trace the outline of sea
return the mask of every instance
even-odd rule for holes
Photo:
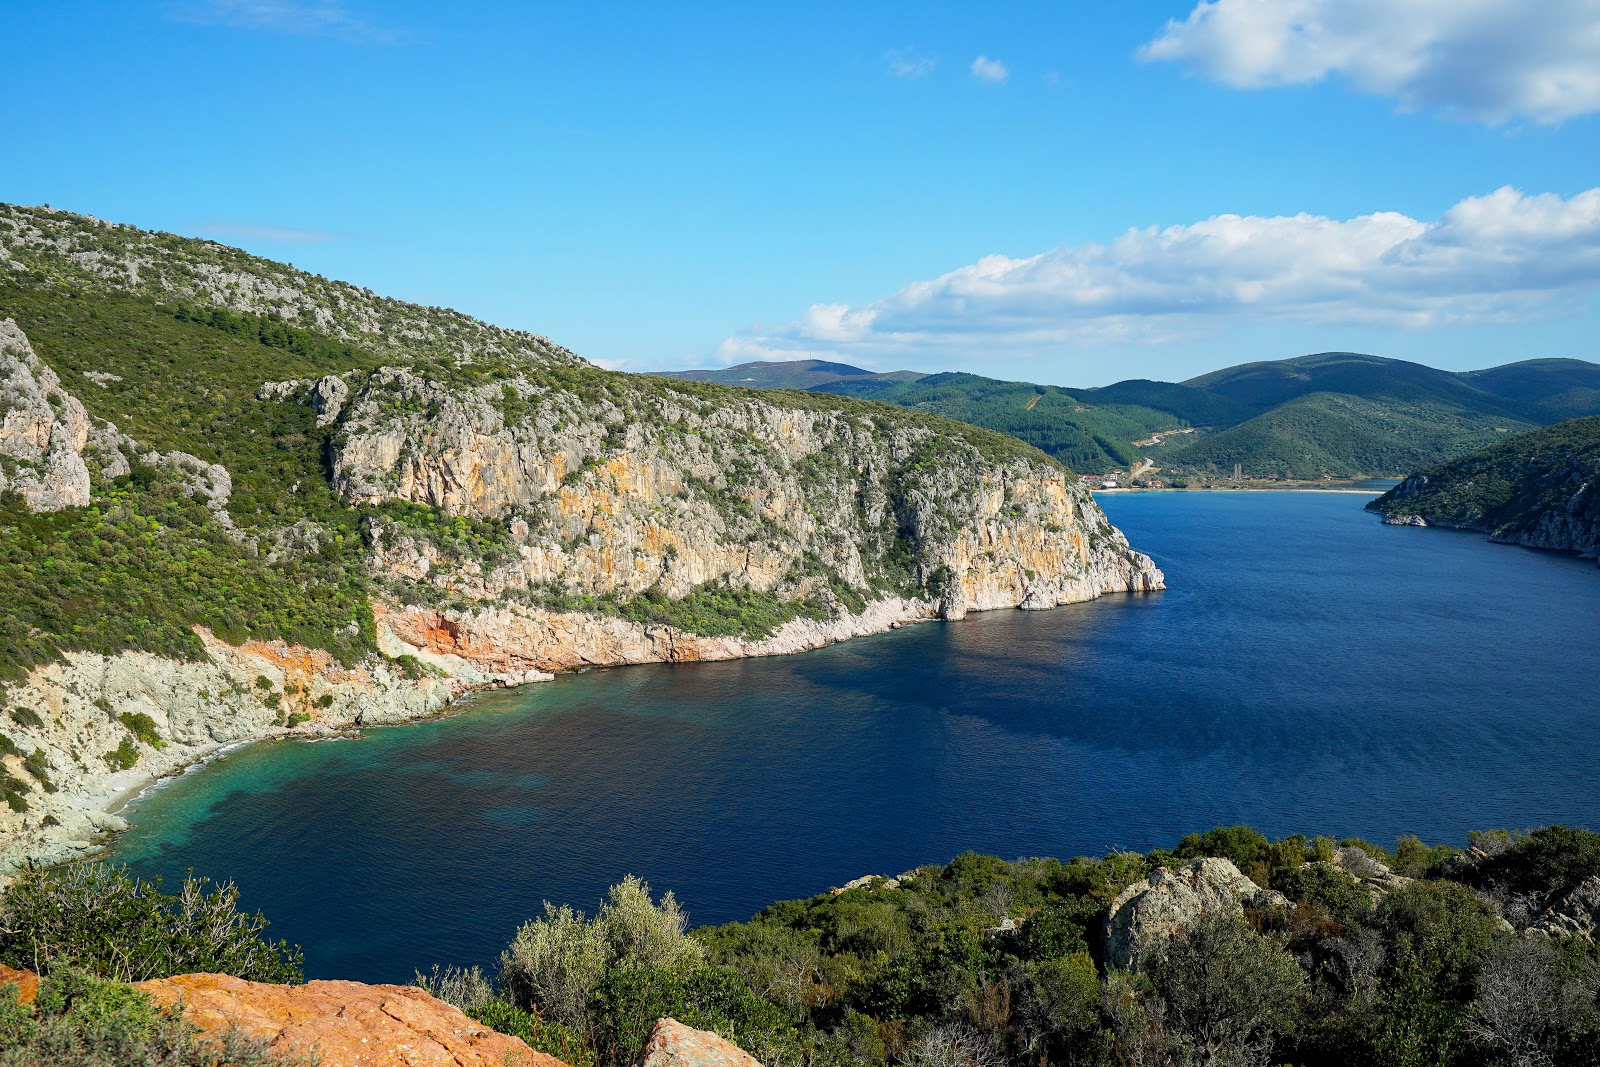
[[[1165,570],[1169,588],[1037,612],[993,611],[950,623],[930,622],[792,657],[600,669],[470,698],[446,717],[341,739],[265,742],[242,747],[139,798],[114,853],[142,875],[178,880],[187,872],[237,883],[245,906],[265,912],[273,934],[304,945],[308,976],[403,982],[435,963],[492,967],[519,925],[551,903],[590,909],[627,873],[674,894],[697,924],[743,920],[775,900],[811,896],[864,874],[891,875],[971,850],[1006,857],[1095,855],[1172,846],[1186,833],[1243,822],[1269,835],[1359,836],[1389,845],[1402,833],[1461,846],[1470,830],[1563,823],[1600,827],[1600,573],[1593,561],[1490,543],[1480,534],[1382,525],[1356,493],[1174,491],[1100,496],[1109,517]]]

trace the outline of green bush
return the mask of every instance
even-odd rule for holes
[[[21,726],[36,728],[42,728],[44,724],[43,719],[35,709],[20,706],[10,709],[8,713],[11,718]]]
[[[296,947],[263,938],[269,922],[261,915],[238,911],[238,890],[231,882],[213,886],[205,879],[185,878],[176,896],[161,892],[161,881],[146,882],[133,877],[123,866],[95,863],[21,874],[0,894],[0,962],[46,974],[69,965],[103,978],[136,981],[198,971],[221,972],[256,981],[284,983],[301,981],[302,952]]]
[[[147,714],[140,712],[128,712],[118,716],[119,721],[141,742],[153,748],[163,748],[167,744],[159,735],[154,719]]]
[[[214,1037],[202,1037],[176,1008],[158,1009],[144,992],[119,982],[106,980],[63,966],[44,978],[32,1006],[19,1005],[16,985],[0,986],[0,1067],[224,1067],[310,1067],[309,1059],[272,1052],[264,1042],[230,1029]]]
[[[125,737],[116,749],[103,754],[102,759],[109,768],[114,771],[126,770],[134,766],[138,761],[139,753],[137,748],[131,739]]]

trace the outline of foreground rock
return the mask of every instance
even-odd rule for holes
[[[33,971],[15,969],[0,963],[0,987],[15,985],[18,990],[17,1003],[24,1005],[32,1003],[37,996],[39,988],[39,978]]]
[[[693,1028],[668,1017],[660,1020],[653,1029],[635,1067],[762,1067],[759,1061],[735,1045],[711,1033]]]
[[[243,1034],[266,1041],[276,1052],[317,1055],[320,1067],[564,1067],[563,1061],[533,1050],[520,1039],[492,1031],[451,1006],[414,987],[317,980],[298,987],[256,983],[221,974],[190,974],[136,984],[162,1006],[182,1002],[185,1017],[208,1034],[236,1028]]]
[[[1245,907],[1288,907],[1289,901],[1282,894],[1259,887],[1229,860],[1218,858],[1197,859],[1176,870],[1163,867],[1121,892],[1111,904],[1105,928],[1106,960],[1111,967],[1136,970],[1152,951],[1179,934],[1205,914],[1226,910],[1238,911]]]

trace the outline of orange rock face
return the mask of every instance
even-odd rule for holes
[[[294,986],[250,982],[227,975],[201,973],[137,983],[160,1005],[183,1002],[185,1017],[208,1033],[237,1027],[242,1033],[268,1041],[274,1050],[304,1054],[315,1050],[323,1067],[564,1067],[564,1062],[535,1051],[520,1039],[497,1033],[416,987],[318,980]]]
[[[653,1029],[640,1056],[637,1067],[762,1067],[759,1061],[735,1045],[714,1034],[693,1028],[668,1017],[660,1020]]]
[[[16,985],[19,991],[18,1004],[29,1004],[36,998],[39,987],[39,977],[31,971],[14,969],[0,963],[0,986]]]

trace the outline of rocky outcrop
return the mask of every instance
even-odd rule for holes
[[[294,986],[252,982],[221,974],[190,974],[135,984],[161,1006],[180,1004],[185,1018],[208,1035],[233,1029],[264,1042],[276,1053],[314,1056],[321,1067],[567,1067],[562,1061],[531,1049],[524,1041],[489,1029],[448,1004],[415,987],[318,980]]]
[[[352,400],[334,462],[335,485],[353,503],[401,500],[492,523],[505,531],[494,553],[464,553],[401,524],[374,525],[375,564],[398,583],[424,583],[471,600],[549,600],[551,596],[632,598],[653,590],[674,599],[713,582],[793,601],[821,593],[835,581],[870,596],[896,565],[945,619],[995,607],[1047,608],[1116,590],[1161,588],[1163,577],[1146,556],[1131,550],[1076,478],[1038,455],[994,456],[888,409],[791,409],[753,392],[708,399],[619,375],[590,399],[532,377],[492,390],[452,389],[391,367],[369,378]]]
[[[8,687],[6,701],[12,710],[0,730],[25,757],[4,756],[6,771],[29,787],[24,812],[0,806],[0,878],[22,867],[66,861],[96,851],[104,834],[126,828],[123,819],[109,812],[123,796],[160,777],[179,772],[230,745],[271,736],[322,734],[355,726],[403,721],[435,713],[466,688],[462,681],[435,677],[408,679],[393,665],[377,660],[346,668],[326,652],[274,641],[231,646],[201,631],[205,657],[186,662],[133,651],[112,657],[68,651],[61,662],[34,669],[23,683]]]
[[[635,1067],[762,1067],[759,1061],[732,1043],[714,1034],[687,1026],[669,1017],[660,1019],[651,1032],[639,1057],[635,1062]]]
[[[1197,859],[1175,870],[1163,867],[1125,889],[1111,904],[1104,929],[1106,958],[1108,966],[1137,971],[1145,958],[1207,913],[1245,908],[1287,907],[1290,903],[1282,894],[1259,887],[1226,858]]]
[[[1579,938],[1593,943],[1600,928],[1600,876],[1590,876],[1560,898],[1537,919],[1528,930],[1529,934],[1558,938]]]
[[[31,511],[44,512],[88,505],[91,486],[90,471],[83,454],[89,445],[91,424],[83,404],[63,389],[57,375],[40,361],[14,320],[0,320],[0,491],[16,492]]]
[[[1411,883],[1414,879],[1394,873],[1389,867],[1359,847],[1335,848],[1329,864],[1349,875],[1367,889],[1375,902],[1395,891]]]

